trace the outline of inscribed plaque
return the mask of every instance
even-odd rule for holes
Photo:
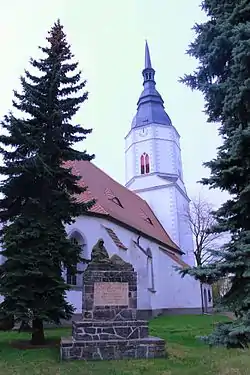
[[[94,306],[128,306],[128,283],[114,282],[98,282],[94,283]]]

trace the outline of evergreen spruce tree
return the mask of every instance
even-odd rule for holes
[[[35,345],[44,344],[43,322],[52,322],[59,323],[61,319],[70,319],[74,309],[66,300],[66,292],[69,288],[63,277],[62,267],[70,269],[72,273],[77,273],[76,264],[81,261],[81,249],[67,238],[64,225],[72,223],[74,218],[86,212],[94,202],[80,203],[76,196],[85,190],[77,184],[79,177],[73,175],[70,168],[65,166],[65,162],[75,160],[90,160],[94,157],[85,152],[76,151],[72,146],[77,142],[84,140],[90,131],[72,123],[72,118],[87,98],[85,87],[86,82],[81,80],[81,72],[77,71],[78,63],[71,61],[73,57],[61,24],[58,20],[49,32],[47,47],[40,47],[45,57],[39,60],[31,59],[30,64],[38,74],[25,71],[25,76],[21,77],[22,93],[14,92],[13,105],[20,117],[11,113],[5,117],[2,126],[7,131],[7,135],[0,135],[1,151],[4,165],[0,167],[0,174],[5,177],[0,186],[1,197],[0,202],[0,220],[3,225],[1,236],[5,261],[0,267],[0,295],[4,296],[4,301],[0,307],[5,316],[13,316],[24,323],[32,319],[32,335],[31,342]]]
[[[188,53],[199,61],[198,67],[193,74],[184,76],[182,81],[193,89],[201,91],[205,98],[205,109],[209,122],[215,122],[220,124],[219,131],[223,141],[215,159],[204,164],[211,170],[210,178],[203,179],[202,183],[212,188],[217,188],[230,194],[230,199],[215,212],[215,216],[219,224],[215,230],[223,232],[228,230],[231,234],[231,240],[225,247],[221,253],[222,261],[210,265],[206,267],[198,267],[183,271],[181,275],[190,274],[204,282],[212,282],[223,277],[232,276],[231,288],[221,301],[221,307],[228,311],[234,311],[237,320],[218,325],[213,333],[204,339],[210,344],[217,344],[229,347],[246,347],[250,339],[250,13],[249,0],[203,0],[202,8],[208,17],[207,22],[195,26],[196,38],[191,44]]]

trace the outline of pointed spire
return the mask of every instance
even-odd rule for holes
[[[145,48],[145,69],[152,68],[150,54],[148,44],[146,39]]]
[[[145,66],[142,72],[143,78],[143,83],[144,89],[137,103],[137,113],[134,118],[132,124],[132,128],[143,126],[150,124],[156,124],[171,125],[171,121],[167,113],[165,112],[163,100],[161,96],[155,88],[156,84],[154,79],[155,71],[152,67],[149,49],[147,41],[146,40],[145,47]]]

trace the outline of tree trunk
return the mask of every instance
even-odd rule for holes
[[[37,318],[32,321],[32,335],[31,344],[34,345],[44,345],[45,343],[44,329],[43,325],[43,321]]]

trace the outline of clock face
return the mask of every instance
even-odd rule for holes
[[[143,128],[139,131],[139,135],[142,137],[143,137],[147,136],[148,132],[148,129],[147,128]]]

